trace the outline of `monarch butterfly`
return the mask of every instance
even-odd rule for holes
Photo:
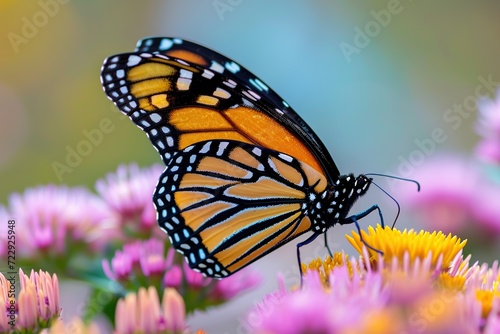
[[[223,55],[197,44],[177,38],[147,38],[138,42],[135,52],[111,56],[105,60],[101,72],[101,80],[105,93],[114,104],[147,134],[166,166],[158,182],[153,198],[160,227],[167,232],[174,248],[184,255],[191,268],[211,277],[220,278],[228,276],[308,231],[313,231],[312,235],[296,246],[300,265],[300,247],[313,241],[317,236],[324,234],[326,244],[326,230],[336,224],[357,224],[357,220],[377,209],[382,220],[380,208],[375,204],[365,211],[348,217],[348,213],[354,202],[368,190],[373,180],[365,175],[341,175],[327,149],[315,133],[287,103],[262,81],[242,66]]]

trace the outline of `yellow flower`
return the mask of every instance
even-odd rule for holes
[[[302,266],[303,277],[302,288],[288,293],[280,291],[279,306],[271,298],[268,305],[259,307],[259,312],[271,309],[278,310],[266,319],[262,329],[279,328],[274,319],[287,316],[287,323],[291,323],[305,312],[317,307],[313,314],[323,315],[324,319],[336,324],[337,332],[343,334],[380,333],[478,333],[478,324],[484,333],[498,333],[497,309],[500,304],[500,267],[496,260],[491,266],[471,261],[472,255],[462,256],[466,241],[450,234],[446,235],[441,232],[432,232],[408,230],[401,231],[387,227],[378,226],[361,232],[362,237],[356,233],[346,237],[361,255],[350,258],[343,253],[335,253],[332,257],[318,258]],[[298,311],[290,306],[300,305],[305,308]],[[272,331],[268,333],[289,333],[289,325],[286,332]]]
[[[500,298],[500,291],[482,290],[478,289],[477,291],[476,289],[476,299],[481,303],[482,317],[485,318],[489,315],[492,308],[492,306],[494,299],[496,299]]]
[[[363,248],[366,247],[365,243],[374,249],[366,248],[372,260],[376,262],[378,255],[377,250],[383,253],[383,258],[385,263],[390,263],[394,257],[397,258],[399,263],[402,263],[407,253],[411,264],[413,264],[418,258],[420,262],[428,257],[431,253],[431,268],[440,265],[440,270],[447,270],[450,266],[451,262],[466,244],[466,240],[463,241],[459,238],[450,234],[446,235],[441,232],[433,232],[421,231],[417,233],[413,229],[401,231],[387,227],[383,228],[378,224],[375,230],[372,226],[368,228],[368,233],[361,231],[363,241],[358,233],[352,231],[352,237],[346,235],[347,239],[360,254],[363,254]]]
[[[459,275],[453,276],[446,272],[447,273],[440,273],[440,274],[437,280],[438,286],[451,290],[457,291],[462,291],[465,289],[466,277],[462,275]]]
[[[500,296],[500,290],[498,289],[500,284],[500,276],[499,271],[497,266],[493,268],[489,268],[486,270],[479,270],[475,273],[478,275],[475,280],[471,280],[471,285],[475,286],[475,294],[476,298],[481,304],[481,313],[483,318],[487,318],[491,312],[492,307],[494,302],[498,303]],[[481,268],[485,269],[485,264]]]
[[[349,272],[352,276],[352,265],[349,261],[347,255],[342,252],[338,252],[333,254],[333,258],[327,255],[323,261],[319,257],[313,260],[307,265],[302,262],[302,273],[305,275],[309,270],[316,271],[319,273],[323,284],[326,286],[330,285],[328,283],[329,276],[331,272],[334,268],[346,265],[349,270]]]

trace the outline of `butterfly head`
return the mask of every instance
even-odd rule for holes
[[[362,195],[367,191],[369,187],[372,182],[372,178],[370,178],[362,174],[356,177],[352,174],[346,175],[341,175],[337,181],[333,190],[335,196],[335,190],[339,193],[334,197],[342,197],[346,199],[354,199]]]
[[[360,196],[366,193],[366,192],[371,184],[373,179],[366,176],[367,175],[361,174],[355,179],[354,184],[354,192]]]
[[[331,214],[334,221],[340,221],[348,215],[348,213],[352,206],[358,198],[366,193],[372,181],[372,179],[364,175],[360,175],[356,177],[352,174],[340,176],[336,183],[329,189],[328,204],[328,208],[327,212]]]

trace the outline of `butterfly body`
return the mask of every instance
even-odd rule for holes
[[[216,52],[191,42],[169,38],[152,38],[139,41],[136,52],[109,57],[103,64],[101,80],[107,96],[146,133],[166,165],[153,196],[159,224],[168,234],[173,246],[184,255],[191,268],[212,277],[221,278],[229,275],[303,234],[312,230],[313,235],[301,244],[307,243],[334,225],[350,223],[379,207],[374,206],[360,215],[348,217],[348,212],[356,200],[366,192],[371,182],[366,176],[341,175],[324,145],[309,126],[270,88],[242,66]]]

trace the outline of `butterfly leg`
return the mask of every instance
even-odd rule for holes
[[[362,212],[351,216],[346,218],[342,223],[341,221],[341,225],[354,223],[356,227],[360,237],[361,242],[366,246],[372,250],[382,255],[383,255],[383,252],[379,250],[374,248],[365,242],[362,236],[361,230],[359,225],[358,220],[365,217],[372,212],[376,210],[378,211],[380,219],[381,225],[384,229],[385,226],[381,210],[379,206],[377,205],[373,205],[373,206]]]
[[[326,231],[322,234],[324,234],[324,239],[325,247],[327,248],[329,255],[329,256],[333,258],[333,254],[328,244],[327,237],[327,231]]]
[[[385,228],[384,220],[383,217],[382,212],[379,206],[375,204],[366,210],[362,212],[351,216],[346,218],[347,222],[348,220],[347,224],[350,223],[352,223],[348,221],[351,220],[354,218],[357,220],[358,220],[365,217],[375,210],[377,210],[380,218],[380,226],[381,224],[382,228]],[[340,223],[342,224],[346,224],[347,223]]]
[[[345,222],[341,224],[346,224],[355,223],[357,227],[358,231],[360,231],[359,224],[358,226],[357,220],[362,218],[374,211],[377,210],[380,218],[380,223],[383,228],[385,227],[383,216],[380,207],[377,205],[373,205],[373,206],[362,212],[356,215],[346,218],[346,222]],[[325,230],[324,236],[324,240],[325,246],[327,249],[330,257],[333,257],[333,254],[328,244],[327,239],[327,234]],[[365,243],[366,246],[372,249],[369,245]],[[379,252],[378,250],[375,251]]]
[[[301,288],[302,286],[302,280],[303,274],[300,257],[300,247],[301,247],[310,243],[316,239],[320,234],[321,233],[315,233],[305,240],[297,244],[297,258],[299,269],[301,281]]]

